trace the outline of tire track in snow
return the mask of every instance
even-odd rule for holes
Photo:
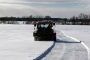
[[[64,44],[60,43],[62,44],[58,43],[57,44],[56,42],[54,47],[48,55],[44,58],[41,60],[56,60],[61,59],[64,53],[66,47],[62,45]]]

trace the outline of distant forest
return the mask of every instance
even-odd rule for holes
[[[81,13],[82,14],[77,15],[79,16],[74,16],[70,18],[54,18],[50,16],[35,16],[31,15],[27,17],[0,17],[0,24],[32,24],[33,21],[38,21],[49,20],[53,21],[57,24],[66,25],[90,25],[90,15]]]

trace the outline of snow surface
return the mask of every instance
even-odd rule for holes
[[[50,47],[53,45],[53,42],[49,41],[51,42],[46,41],[48,42],[45,41],[41,42],[42,41],[38,42],[40,41],[34,41],[33,36],[33,25],[13,25],[4,24],[0,25],[0,60],[32,60],[39,56],[44,52]],[[56,60],[54,59],[59,60],[57,59],[66,60],[87,60],[87,53],[86,48],[80,43],[76,43],[81,41],[76,41],[72,39],[65,36],[64,34],[71,36],[78,39],[82,41],[90,48],[90,43],[89,45],[90,41],[89,42],[90,37],[89,39],[90,34],[89,36],[90,30],[89,32],[90,27],[88,26],[81,26],[75,25],[77,26],[69,25],[58,25],[56,26],[57,38],[58,42],[55,43],[55,45],[51,51],[44,59],[45,60],[52,60],[52,59]]]
[[[79,43],[73,42],[67,42],[63,41],[65,42],[56,42],[54,47],[48,55],[44,58],[41,60],[88,60],[88,56],[87,51],[83,45]]]
[[[38,42],[34,41],[33,36],[33,26],[31,25],[9,25],[5,24],[7,25],[0,25],[0,60],[32,60],[37,57],[42,53],[54,43],[52,42]]]

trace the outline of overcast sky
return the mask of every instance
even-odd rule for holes
[[[81,13],[84,13],[89,14],[90,12],[90,1],[88,0],[0,0],[0,16],[22,16],[37,15],[41,15],[42,16],[49,15],[53,17],[72,17],[70,16],[76,15],[76,16]]]

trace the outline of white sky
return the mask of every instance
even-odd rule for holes
[[[0,0],[0,16],[22,16],[37,15],[41,15],[46,16],[44,15],[49,15],[53,17],[70,17],[74,15],[77,15],[81,13],[86,13],[87,14],[88,13],[89,15],[90,9],[90,3],[89,5],[90,1],[88,0]]]

